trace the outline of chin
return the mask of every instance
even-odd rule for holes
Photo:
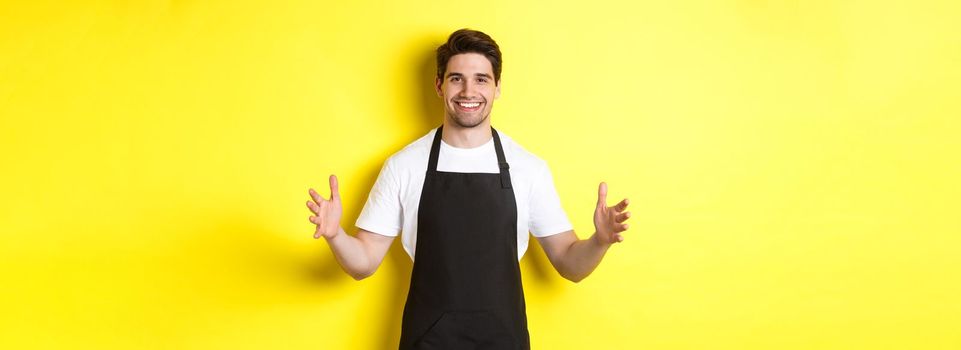
[[[472,128],[480,126],[486,119],[487,121],[487,116],[480,117],[476,118],[463,118],[455,116],[450,117],[454,123],[459,126],[463,128]]]

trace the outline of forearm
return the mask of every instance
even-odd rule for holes
[[[357,280],[367,277],[373,273],[373,267],[367,245],[364,241],[354,236],[349,235],[341,228],[339,228],[339,233],[332,238],[325,238],[338,263],[350,276]]]
[[[590,275],[599,264],[609,248],[611,244],[602,243],[595,234],[588,238],[573,242],[559,258],[555,267],[562,276],[574,282],[578,282]]]

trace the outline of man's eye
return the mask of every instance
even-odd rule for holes
[[[450,80],[450,81],[455,82],[459,82],[460,80],[460,78],[458,77],[452,77]]]
[[[480,83],[487,83],[487,79],[482,78],[480,79],[476,80]]]

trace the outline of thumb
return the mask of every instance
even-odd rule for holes
[[[331,193],[331,200],[340,199],[339,191],[339,187],[336,175],[331,174],[329,178],[329,182]]]
[[[598,189],[598,199],[597,206],[598,208],[602,208],[606,207],[607,186],[605,182],[601,182]]]

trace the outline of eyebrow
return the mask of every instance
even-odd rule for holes
[[[464,75],[461,73],[452,72],[448,72],[447,74],[447,78],[449,78],[455,76],[463,77]],[[491,75],[490,75],[486,73],[476,73],[475,76],[478,77],[484,77],[488,79],[492,79]]]

